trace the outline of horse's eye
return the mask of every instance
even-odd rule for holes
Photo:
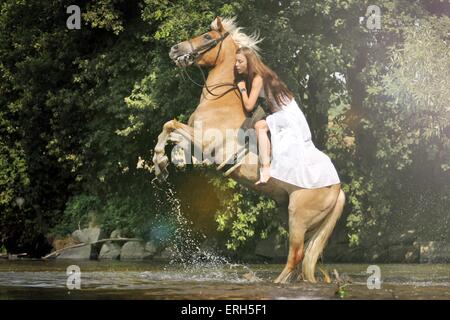
[[[205,34],[204,37],[205,39],[210,40],[212,39],[211,35],[207,34]]]

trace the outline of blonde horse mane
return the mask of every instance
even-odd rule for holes
[[[247,47],[253,50],[258,57],[260,57],[260,52],[261,50],[257,44],[261,42],[265,38],[260,38],[259,32],[253,32],[250,36],[241,31],[245,28],[239,27],[236,22],[236,16],[233,17],[227,17],[221,18],[221,22],[224,29],[230,33],[230,35],[235,42],[239,48],[242,47]],[[211,29],[218,31],[219,29],[217,22],[217,17],[211,24]]]

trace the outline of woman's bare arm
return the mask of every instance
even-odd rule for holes
[[[247,91],[242,91],[242,95],[244,106],[247,112],[252,112],[256,104],[259,94],[259,93],[263,86],[263,80],[261,76],[257,75],[253,79],[252,83],[252,87],[251,91],[249,95],[247,95]]]

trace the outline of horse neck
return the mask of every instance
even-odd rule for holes
[[[218,59],[218,63],[214,68],[209,71],[206,83],[210,91],[217,95],[219,95],[231,89],[231,86],[234,82],[234,68],[235,60],[234,55],[224,54],[224,59]],[[236,128],[240,127],[245,119],[245,115],[241,100],[237,92],[233,93],[232,91],[222,97],[218,98],[209,94],[205,87],[202,89],[202,104],[216,108],[219,102],[221,108],[227,109],[227,114],[232,115]],[[219,84],[230,84],[214,89],[212,87]],[[208,100],[204,100],[205,95]]]
[[[223,59],[219,59],[217,65],[212,69],[210,71],[207,78],[207,85],[213,85],[221,83],[226,83],[231,84],[234,80],[234,70],[235,58],[230,57],[226,57]],[[221,87],[220,91],[225,91],[231,87],[229,86],[224,86],[223,89]],[[216,90],[219,91],[219,89]]]

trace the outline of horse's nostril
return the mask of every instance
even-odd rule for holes
[[[175,45],[171,48],[174,50],[178,50],[178,45]]]

